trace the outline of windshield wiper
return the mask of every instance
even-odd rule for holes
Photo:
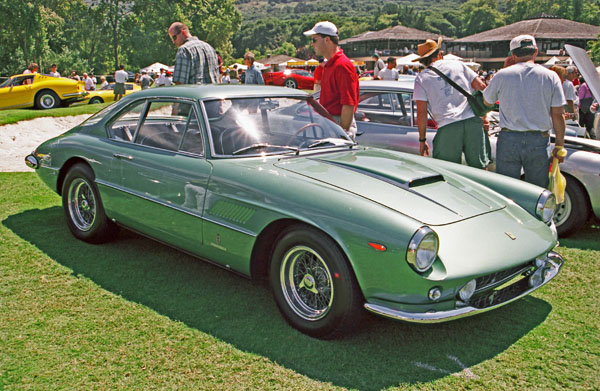
[[[352,146],[355,144],[354,143],[348,140],[346,140],[338,138],[326,138],[324,139],[318,140],[308,146],[308,149],[331,144],[331,145],[336,146]]]
[[[295,147],[278,145],[274,145],[266,143],[257,143],[239,149],[233,152],[232,155],[237,155],[242,153],[245,152],[256,149],[273,148],[277,148],[289,150],[298,153],[299,149]]]

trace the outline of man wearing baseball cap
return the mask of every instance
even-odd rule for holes
[[[359,96],[359,88],[358,77],[353,64],[338,45],[339,38],[337,27],[331,22],[326,21],[316,23],[312,29],[304,32],[304,35],[311,36],[312,44],[316,54],[327,59],[323,72],[321,83],[320,103],[334,118],[353,140],[357,129],[354,117],[354,113],[358,104]]]
[[[553,128],[557,139],[552,154],[561,162],[565,159],[557,154],[564,146],[565,121],[563,116],[565,101],[560,79],[557,74],[534,62],[538,52],[535,38],[530,35],[519,35],[510,41],[510,54],[515,64],[497,72],[483,93],[485,103],[488,104],[499,101],[500,120],[499,124],[502,129],[498,137],[496,152],[496,172],[515,178],[521,178],[521,169],[525,174],[525,181],[544,187],[548,186],[550,161],[547,151],[550,141],[550,132]]]
[[[433,118],[439,127],[433,140],[433,157],[460,164],[464,153],[466,162],[470,166],[478,168],[485,168],[490,162],[490,152],[488,136],[483,127],[483,120],[476,116],[470,107],[466,97],[431,68],[435,68],[466,91],[481,90],[485,89],[485,84],[481,78],[461,61],[449,60],[444,60],[441,49],[442,37],[436,41],[429,39],[417,46],[419,57],[413,61],[419,61],[428,68],[418,74],[415,80],[414,96],[417,106],[417,124],[419,132],[420,152],[423,156],[429,155],[429,148],[426,139],[428,104]]]

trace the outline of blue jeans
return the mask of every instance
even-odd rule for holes
[[[548,150],[550,139],[547,132],[531,131],[522,132],[502,130],[498,137],[496,153],[496,172],[508,176],[519,179],[521,176],[521,169],[525,174],[525,181],[546,188],[548,187],[550,162]]]

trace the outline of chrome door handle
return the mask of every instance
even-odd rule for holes
[[[113,157],[120,159],[132,160],[134,158],[130,155],[126,155],[115,153],[114,152]]]

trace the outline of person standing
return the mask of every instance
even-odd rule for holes
[[[114,76],[115,82],[114,89],[115,101],[120,100],[125,94],[125,83],[128,79],[128,73],[124,70],[124,65],[120,65],[118,70],[116,71]]]
[[[396,68],[396,59],[390,56],[387,60],[387,67],[379,72],[378,79],[385,80],[390,80],[397,81],[399,78],[399,73],[397,69]]]
[[[547,188],[549,180],[549,171],[550,161],[547,150],[550,143],[550,132],[553,128],[556,136],[555,147],[551,154],[561,162],[565,159],[557,153],[564,148],[565,119],[563,115],[566,102],[564,96],[559,75],[534,62],[538,51],[535,39],[532,35],[519,35],[510,41],[510,50],[515,64],[497,72],[483,93],[486,105],[499,101],[500,123],[501,130],[498,137],[496,153],[496,172],[515,178],[520,178],[522,169],[525,174],[525,181]]]
[[[85,90],[88,91],[92,91],[96,89],[96,86],[92,79],[88,76],[88,74],[84,72],[83,75],[83,80],[85,84]]]
[[[255,59],[253,52],[247,52],[244,56],[243,62],[247,67],[245,79],[244,84],[255,84],[264,85],[264,80],[260,71],[256,67],[254,63]]]
[[[56,64],[52,64],[50,68],[50,70],[49,75],[53,77],[61,77],[60,73],[57,70],[57,66]]]
[[[140,84],[142,89],[146,89],[150,87],[154,82],[154,80],[148,75],[147,71],[142,71],[141,74],[142,74],[140,78]]]
[[[180,22],[175,22],[169,27],[168,32],[172,41],[178,48],[175,60],[173,76],[173,83],[178,84],[214,84],[218,83],[219,77],[219,64],[217,55],[213,47],[207,43],[190,34],[188,27],[184,24]]]
[[[359,89],[358,76],[351,61],[339,46],[339,39],[337,27],[329,21],[317,22],[312,29],[304,32],[305,36],[312,36],[312,45],[316,54],[327,59],[324,69],[321,86],[320,104],[328,111],[351,138],[355,138],[357,128],[354,116],[359,100]]]
[[[586,133],[585,137],[593,139],[597,138],[594,127],[594,111],[596,111],[592,109],[594,98],[588,85],[584,80],[580,85],[578,93],[578,101],[579,123],[582,126],[586,128]]]
[[[315,69],[313,74],[314,78],[314,92],[317,92],[321,90],[321,86],[322,78],[324,67],[324,58],[320,56],[318,60],[319,64]]]
[[[559,76],[566,101],[565,110],[565,119],[576,119],[575,104],[577,97],[576,93],[575,88],[571,81],[567,80],[567,76],[568,72],[566,68],[556,65],[552,65],[549,69],[554,72]]]
[[[439,127],[433,140],[433,157],[460,164],[464,153],[467,164],[472,167],[485,168],[489,163],[491,154],[488,137],[483,126],[483,120],[475,115],[469,105],[466,97],[430,68],[436,68],[466,91],[483,90],[485,85],[482,79],[472,70],[460,61],[444,60],[441,48],[442,37],[437,42],[430,39],[418,45],[418,53],[420,57],[414,60],[422,63],[427,68],[416,76],[413,98],[417,101],[417,123],[419,132],[420,152],[422,156],[429,156],[429,149],[426,139],[428,104],[433,118]]]
[[[374,53],[372,57],[375,62],[374,64],[373,73],[373,79],[377,79],[380,72],[384,69],[385,69],[385,65],[383,61],[377,53]]]

